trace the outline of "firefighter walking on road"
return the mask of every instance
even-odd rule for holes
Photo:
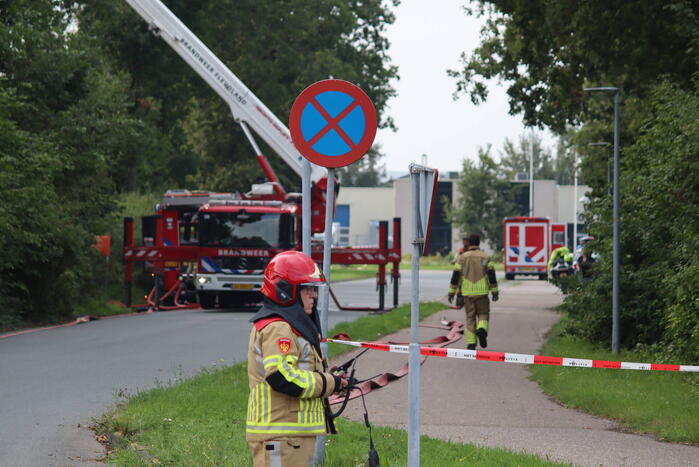
[[[453,300],[456,292],[460,289],[464,299],[466,312],[466,333],[467,349],[475,350],[477,337],[481,348],[486,348],[489,325],[489,318],[490,306],[488,294],[492,293],[492,300],[497,301],[499,297],[498,292],[498,287],[494,269],[489,256],[479,248],[480,238],[479,234],[470,234],[468,238],[468,248],[457,259],[450,282],[448,297],[450,304]]]
[[[316,436],[334,434],[335,430],[326,397],[346,385],[346,381],[328,371],[320,349],[320,327],[316,308],[317,286],[327,285],[316,264],[309,256],[297,251],[288,251],[276,255],[270,262],[264,272],[264,283],[261,291],[264,297],[263,307],[249,320],[255,324],[251,331],[248,353],[248,372],[250,393],[248,400],[246,437],[252,453],[255,467],[283,467],[312,466]]]

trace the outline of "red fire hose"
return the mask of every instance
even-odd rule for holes
[[[394,372],[387,372],[365,381],[351,391],[348,399],[353,399],[362,395],[370,392],[374,389],[379,389],[386,386],[391,382],[399,379],[408,374],[409,368],[408,362],[402,367]],[[429,325],[419,325],[422,327],[428,327],[447,330],[447,334],[425,341],[418,343],[421,345],[435,344],[435,347],[445,347],[460,340],[463,336],[464,332],[464,323],[457,321],[442,321],[443,326]],[[329,399],[330,404],[335,404],[343,402],[347,396],[334,393]],[[383,344],[406,345],[410,342],[384,341],[372,341],[372,343]],[[426,361],[427,356],[423,356],[420,361],[420,366]],[[340,337],[349,340],[346,335]]]

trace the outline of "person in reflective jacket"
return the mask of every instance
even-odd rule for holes
[[[460,290],[465,305],[467,322],[465,334],[468,350],[476,350],[476,337],[481,348],[486,348],[489,325],[490,302],[487,295],[491,293],[492,301],[497,301],[499,297],[498,286],[493,265],[489,256],[479,248],[480,242],[480,235],[473,233],[468,236],[468,248],[457,258],[451,278],[448,293],[448,299],[451,304],[456,294]],[[457,306],[461,308],[457,295]]]
[[[551,275],[552,268],[557,261],[561,260],[565,261],[566,255],[571,255],[570,250],[566,246],[562,246],[553,250],[547,265],[547,272]]]
[[[326,397],[346,385],[346,381],[328,371],[320,349],[320,327],[316,308],[317,288],[326,284],[315,262],[308,255],[295,251],[278,253],[270,262],[264,271],[263,306],[250,320],[253,324],[248,349],[248,361],[249,393],[246,426],[246,438],[251,450],[255,467],[312,466],[316,436],[335,433]]]

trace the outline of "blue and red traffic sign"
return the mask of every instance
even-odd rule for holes
[[[328,168],[342,167],[353,163],[365,155],[373,143],[377,129],[376,113],[372,101],[360,88],[346,81],[333,79],[317,82],[305,89],[296,99],[290,112],[290,130],[292,141],[301,154],[312,163]]]

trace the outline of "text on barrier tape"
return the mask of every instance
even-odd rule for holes
[[[510,363],[547,365],[589,368],[599,368],[641,370],[674,371],[685,372],[699,372],[699,366],[685,365],[624,362],[557,357],[474,350],[420,346],[420,355],[430,356]],[[329,342],[390,352],[409,354],[409,345],[384,344],[333,339],[326,339]]]

